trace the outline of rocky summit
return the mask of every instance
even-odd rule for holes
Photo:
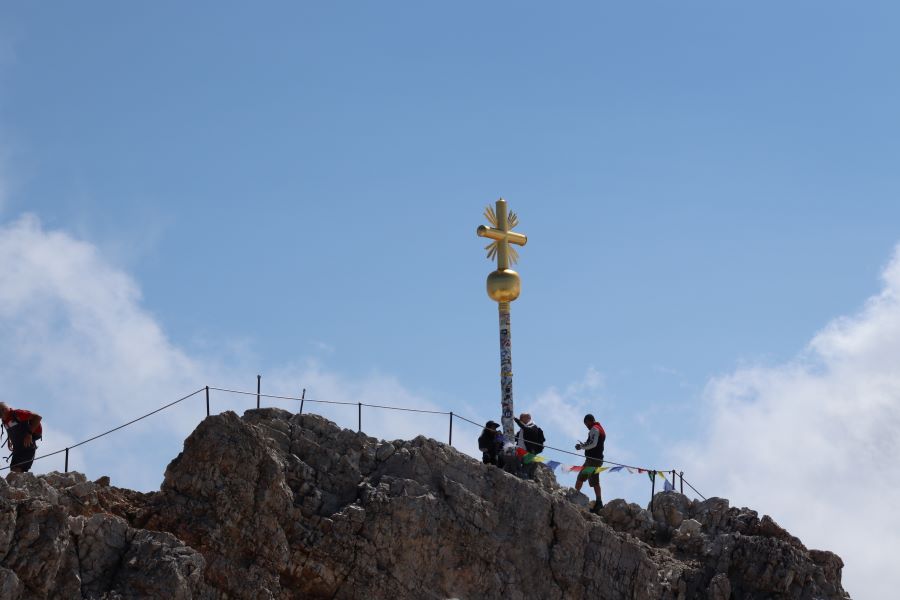
[[[534,481],[524,481],[428,438],[386,442],[344,429],[321,417],[262,408],[239,415],[229,412],[206,418],[185,442],[183,452],[168,465],[161,491],[145,494],[110,486],[107,477],[91,483],[80,473],[12,474],[0,482],[0,598],[183,599],[351,598],[428,599],[609,599],[848,598],[841,585],[842,560],[828,551],[810,550],[769,518],[716,497],[700,503],[673,492],[656,494],[652,511],[616,499],[595,516],[586,511],[587,497],[559,486],[550,471],[540,468]]]

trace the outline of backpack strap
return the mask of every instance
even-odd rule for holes
[[[0,428],[0,447],[4,442],[4,436],[6,436],[6,443],[9,443],[11,440],[11,436],[9,436],[6,422],[3,422]],[[18,419],[17,419],[14,411],[10,407],[10,413],[11,419],[18,423]],[[4,458],[5,463],[9,463],[14,453],[10,452],[9,455]]]
[[[0,444],[4,443],[4,436],[7,438],[6,441],[9,441],[10,437],[7,422],[3,421],[0,425],[3,425],[0,428]],[[8,413],[11,421],[18,422],[14,409],[10,408]],[[9,460],[7,457],[7,461]]]

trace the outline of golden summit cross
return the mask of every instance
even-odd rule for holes
[[[512,382],[510,311],[510,303],[520,296],[521,284],[519,274],[509,268],[510,263],[515,264],[518,259],[518,253],[510,244],[524,246],[527,242],[527,236],[511,230],[518,225],[518,218],[516,214],[508,210],[506,201],[501,198],[495,202],[495,209],[488,206],[484,213],[491,226],[480,225],[476,232],[478,236],[493,240],[485,247],[489,259],[497,258],[497,269],[489,274],[487,281],[487,294],[498,303],[499,319],[501,371],[501,420],[505,442],[504,447],[508,457],[505,463],[508,469],[513,467],[512,455],[515,451],[514,436],[514,416]]]
[[[510,230],[518,224],[518,216],[513,212],[507,210],[507,202],[501,198],[496,203],[496,210],[489,205],[485,210],[484,215],[493,226],[489,227],[483,225],[479,226],[476,232],[478,236],[494,240],[484,248],[488,251],[488,258],[492,259],[496,256],[498,263],[498,270],[507,270],[510,264],[515,264],[518,260],[518,253],[514,248],[509,246],[510,243],[524,246],[527,242],[527,236]]]

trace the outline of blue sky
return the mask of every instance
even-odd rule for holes
[[[561,419],[590,409],[610,431],[609,457],[693,473],[699,489],[772,514],[799,535],[819,535],[795,501],[721,477],[721,469],[759,456],[760,448],[735,448],[724,467],[703,460],[728,433],[728,394],[750,397],[753,412],[741,426],[763,450],[804,426],[771,427],[780,398],[764,399],[786,372],[833,373],[812,387],[826,397],[847,385],[833,359],[835,327],[883,328],[871,303],[890,294],[900,215],[899,9],[890,3],[575,3],[559,9],[538,3],[305,5],[273,2],[264,8],[206,3],[127,6],[111,2],[79,5],[6,4],[0,11],[0,220],[7,251],[6,288],[22,287],[0,314],[10,403],[41,407],[58,439],[77,440],[209,382],[251,388],[259,372],[268,391],[400,403],[457,411],[479,420],[496,417],[499,403],[496,307],[483,292],[490,266],[474,232],[484,207],[502,194],[519,215],[530,242],[521,252],[522,297],[512,307],[516,406],[529,408],[554,442],[570,447],[582,425]],[[81,458],[90,476],[110,473],[123,485],[151,488],[200,414],[191,407],[161,446],[151,428]],[[856,546],[823,537],[847,561],[848,588],[864,583]],[[608,479],[607,494],[646,503],[644,484]],[[372,435],[414,436],[420,422],[373,421]],[[881,424],[894,422],[899,392],[872,408]],[[134,381],[144,392],[114,392]],[[863,491],[870,482],[861,478],[846,487]],[[803,459],[826,469],[819,454]]]

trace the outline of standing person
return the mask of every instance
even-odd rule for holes
[[[596,469],[603,465],[603,455],[606,436],[605,431],[600,423],[596,421],[592,414],[586,414],[583,421],[589,432],[588,438],[585,442],[576,444],[576,450],[584,450],[586,459],[583,466],[576,479],[575,490],[580,491],[585,480],[588,480],[590,485],[595,491],[596,501],[592,511],[597,514],[603,506],[599,477],[599,473]],[[584,469],[593,468],[593,472],[589,475],[584,474]]]
[[[10,472],[28,472],[32,465],[36,450],[35,441],[41,439],[42,433],[41,416],[28,410],[10,408],[6,403],[0,402],[0,419],[8,436],[7,445],[12,452],[10,466]]]
[[[520,470],[523,476],[530,479],[533,478],[537,463],[532,460],[526,464],[524,462],[524,455],[527,453],[535,456],[543,452],[545,439],[543,432],[533,421],[531,415],[527,413],[522,413],[519,418],[514,421],[521,428],[516,436],[516,441],[518,452],[523,458],[520,458]]]
[[[478,445],[483,454],[483,463],[498,466],[500,465],[500,457],[502,453],[502,435],[498,431],[499,424],[493,421],[488,421],[483,431],[478,440]]]

